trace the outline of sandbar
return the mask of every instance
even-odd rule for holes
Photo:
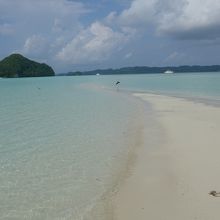
[[[212,191],[220,192],[220,108],[202,103],[196,102],[181,98],[161,95],[136,93],[135,96],[151,104],[155,119],[159,126],[155,128],[155,134],[147,128],[146,131],[146,140],[143,145],[138,150],[135,162],[129,175],[121,185],[113,200],[115,216],[117,220],[220,220],[220,198],[209,194]],[[152,138],[148,135],[152,132]],[[151,142],[150,138],[154,139]]]

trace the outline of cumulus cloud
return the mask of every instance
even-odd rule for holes
[[[83,3],[78,2],[74,1],[64,0],[40,0],[36,1],[26,0],[16,0],[10,1],[0,0],[0,27],[1,33],[13,33],[16,38],[18,42],[25,42],[30,36],[43,35],[47,40],[52,42],[59,37],[64,35],[68,39],[78,31],[80,30],[81,26],[79,18],[87,13],[89,13],[89,9],[86,8]],[[13,26],[13,32],[11,31]]]
[[[133,0],[129,8],[125,9],[118,15],[113,14],[109,15],[109,20],[112,20],[117,17],[117,21],[123,25],[132,26],[146,26],[153,25],[157,33],[162,34],[166,34],[175,37],[179,39],[202,39],[215,38],[220,37],[220,5],[219,0],[171,0],[166,1],[162,0]]]
[[[212,50],[220,39],[220,7],[219,0],[113,0],[115,1],[107,0],[94,1],[86,0],[84,1],[72,0],[0,0],[0,41],[1,45],[0,58],[14,51],[19,51],[30,57],[42,59],[56,67],[72,68],[72,64],[81,65],[87,64],[91,66],[101,62],[113,66],[125,65],[123,63],[145,64],[150,60],[164,60],[166,55],[161,55],[161,45],[170,45],[166,49],[170,55],[166,60],[168,62],[179,62],[181,50],[186,50],[185,46],[191,43],[197,50],[203,46],[209,44]],[[190,41],[180,41],[180,39],[190,39]],[[101,3],[102,10],[97,6]],[[174,41],[172,38],[179,39]],[[178,52],[172,54],[172,51]]]
[[[119,17],[119,20],[122,24],[127,25],[137,25],[149,23],[152,19],[154,19],[156,11],[155,6],[156,8],[156,0],[133,0],[129,8],[123,11],[122,12]]]
[[[94,62],[104,60],[108,58],[113,52],[118,50],[132,37],[132,33],[127,31],[122,32],[116,31],[105,25],[99,22],[94,22],[87,28],[83,30],[75,37],[64,47],[62,49],[57,55],[58,59],[66,62],[74,64],[86,62]]]
[[[162,33],[164,33],[175,36],[175,37],[185,39],[204,39],[215,38],[220,36],[220,4],[218,0],[202,0],[204,1],[196,0],[183,1],[182,8],[176,7],[178,9],[163,14],[162,19],[158,23],[158,30]]]

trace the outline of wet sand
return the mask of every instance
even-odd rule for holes
[[[200,220],[220,220],[220,197],[215,196],[208,194],[213,190],[220,193],[220,108],[179,98],[149,94],[136,94],[134,95],[152,104],[154,115],[160,127],[161,132],[154,132],[159,136],[153,135],[149,138],[149,130],[146,129],[146,141],[141,148],[138,149],[136,160],[130,175],[126,178],[113,200],[114,206],[114,212],[117,220]]]

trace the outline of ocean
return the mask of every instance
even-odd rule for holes
[[[117,80],[121,82],[120,88],[127,91],[136,92],[146,92],[162,94],[167,95],[171,95],[187,97],[192,98],[205,98],[210,99],[219,100],[220,96],[220,72],[208,72],[206,73],[190,73],[158,74],[154,74],[120,75],[117,76]],[[107,81],[113,77],[111,76],[105,76],[106,80],[104,82],[110,86]]]
[[[149,129],[154,125],[151,116],[152,107],[132,96],[132,92],[148,92],[197,99],[210,100],[215,103],[220,103],[220,73],[186,73],[184,74],[160,74],[138,75],[95,76],[63,77],[28,78],[12,79],[0,79],[0,219],[49,219],[70,219],[79,220],[88,219],[95,220],[111,218],[108,211],[110,207],[109,200],[115,192],[123,170],[127,168],[127,159],[135,147],[140,143],[143,127],[147,125]],[[120,81],[119,85],[115,85],[115,81]]]

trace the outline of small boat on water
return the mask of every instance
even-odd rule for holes
[[[171,70],[167,70],[163,73],[167,74],[171,74],[175,72]]]

